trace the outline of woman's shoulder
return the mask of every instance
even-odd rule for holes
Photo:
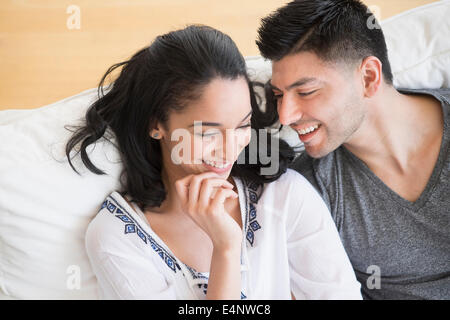
[[[119,220],[126,222],[132,222],[132,216],[131,211],[133,210],[123,196],[117,191],[112,191],[104,200],[100,202],[100,206],[98,211],[94,218],[90,222],[89,226],[96,226],[106,228],[110,228],[116,225]]]
[[[287,171],[275,181],[267,184],[264,189],[263,195],[261,198],[261,204],[264,209],[271,212],[271,216],[278,217],[285,223],[286,229],[289,233],[299,225],[300,221],[305,221],[310,218],[329,214],[328,208],[318,192],[314,187],[303,175],[292,169],[287,169]]]
[[[300,173],[290,168],[287,168],[286,172],[281,175],[278,179],[266,185],[270,186],[279,192],[282,192],[287,189],[291,189],[299,191],[306,189],[310,189],[312,186],[310,182]]]
[[[142,238],[146,238],[139,221],[136,219],[136,215],[132,212],[133,210],[123,196],[119,192],[114,191],[103,200],[98,212],[90,222],[86,230],[85,239],[86,247],[95,250],[107,251],[120,248],[130,250],[130,247],[136,247],[136,243],[140,243],[133,236],[133,235],[141,239],[140,242],[144,242]]]
[[[313,187],[307,179],[302,175],[294,170],[288,168],[277,180],[265,184],[259,201],[267,208],[273,208],[274,211],[279,213],[297,211],[302,202],[310,196],[311,192],[315,192]]]
[[[122,196],[119,192],[113,192],[102,202],[99,212],[90,223],[87,229],[85,237],[85,244],[88,254],[92,260],[101,260],[101,257],[110,256],[116,258],[125,258],[129,261],[131,259],[136,262],[143,258],[147,263],[154,265],[155,270],[164,270],[169,273],[179,267],[175,258],[165,245],[156,238],[154,233],[142,220],[138,212],[134,210],[130,203],[126,200],[126,196]]]

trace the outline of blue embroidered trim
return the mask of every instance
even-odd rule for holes
[[[161,246],[156,242],[154,238],[144,231],[137,221],[135,221],[131,215],[111,196],[109,196],[114,202],[110,201],[107,199],[104,201],[99,211],[106,207],[108,211],[123,222],[125,223],[124,234],[135,233],[145,244],[149,244],[152,248],[161,258],[172,271],[176,272],[177,269],[181,271],[176,259]]]
[[[203,274],[199,272],[198,272],[192,268],[185,264],[184,264],[188,270],[189,270],[191,274],[194,279],[204,279],[208,280],[209,278]]]
[[[252,203],[250,203],[249,221],[250,221],[254,220],[256,217],[256,209]]]
[[[261,229],[261,225],[257,222],[256,217],[257,219],[257,214],[256,205],[262,193],[263,188],[263,184],[260,184],[254,181],[247,183],[244,182],[244,187],[246,188],[246,192],[248,192],[248,199],[246,199],[246,210],[247,216],[246,227],[247,229],[246,238],[252,247],[255,240],[255,232],[260,229]],[[247,202],[249,202],[248,208],[247,206]]]
[[[198,284],[198,288],[202,289],[201,288],[203,287],[203,292],[206,296],[207,292],[208,284]]]
[[[177,269],[181,271],[181,269],[177,262],[177,260],[155,241],[155,239],[145,232],[139,224],[112,196],[108,196],[116,203],[111,202],[106,199],[103,203],[99,211],[106,207],[109,212],[125,223],[124,234],[132,233],[136,233],[145,244],[149,243],[152,248],[163,260],[172,271],[176,272]],[[257,221],[256,205],[262,193],[263,185],[255,182],[251,182],[247,184],[243,181],[244,188],[246,199],[246,222],[247,233],[246,237],[252,247],[255,239],[254,232],[262,228],[261,226]],[[201,273],[194,270],[185,264],[194,279],[202,279],[209,280],[209,278]],[[203,287],[203,293],[207,295],[207,284],[198,284],[199,288]],[[247,296],[241,291],[241,299],[247,299]]]

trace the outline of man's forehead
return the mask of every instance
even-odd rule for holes
[[[279,61],[274,61],[272,64],[272,78],[270,81],[270,85],[274,88],[284,89],[288,90],[297,87],[318,84],[326,82],[327,77],[329,77],[331,72],[337,71],[334,67],[324,62],[314,54],[301,53],[298,54],[287,56]]]
[[[274,89],[279,90],[288,90],[288,91],[295,88],[304,86],[312,84],[316,84],[321,82],[320,80],[314,77],[301,77],[301,78],[294,80],[286,85],[283,84],[287,81],[279,81],[284,83],[282,84],[274,83],[273,78],[269,81],[270,86]]]

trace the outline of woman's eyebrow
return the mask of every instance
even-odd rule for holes
[[[196,126],[215,126],[213,127],[221,126],[221,124],[220,123],[210,122],[195,121],[194,124],[189,125],[188,128]]]
[[[220,123],[213,122],[209,122],[195,121],[194,124],[189,125],[188,128],[195,126],[200,126],[198,125],[207,126],[218,127],[223,125]],[[245,121],[252,113],[254,111],[250,111],[241,121],[241,123]]]

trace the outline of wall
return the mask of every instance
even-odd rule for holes
[[[139,49],[149,44],[155,36],[192,23],[200,23],[212,26],[230,35],[236,42],[244,55],[257,55],[258,51],[255,44],[256,33],[260,19],[289,1],[277,0],[229,0],[225,1],[211,0],[117,0],[0,0],[0,109],[35,108],[48,104],[96,86],[102,75],[110,65],[126,59]],[[383,19],[415,7],[436,1],[428,0],[365,0],[365,4],[378,6],[373,11]]]

